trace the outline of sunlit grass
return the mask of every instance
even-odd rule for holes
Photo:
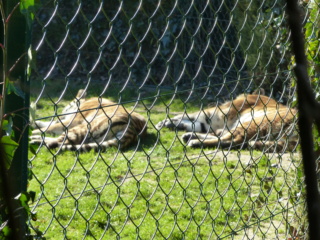
[[[242,239],[245,235],[261,239],[276,236],[283,240],[290,233],[290,229],[295,223],[292,219],[301,214],[302,198],[302,177],[298,156],[293,154],[275,155],[258,152],[205,149],[191,149],[184,146],[176,132],[163,129],[159,132],[152,126],[166,117],[166,112],[182,112],[186,106],[181,100],[173,100],[168,109],[160,99],[153,108],[148,109],[150,101],[141,102],[135,110],[147,118],[149,130],[147,138],[142,140],[138,149],[134,145],[122,152],[112,148],[102,153],[90,152],[86,153],[68,152],[58,153],[54,150],[48,150],[43,146],[35,156],[30,153],[34,176],[28,189],[37,192],[37,199],[32,208],[36,211],[39,219],[31,224],[43,232],[47,239],[125,239],[194,239],[198,238],[211,239],[228,239],[232,237]],[[43,100],[40,116],[49,115],[52,108],[49,100]],[[200,106],[188,106],[188,110],[195,111]],[[129,109],[133,104],[126,105]],[[168,105],[171,99],[167,99]]]

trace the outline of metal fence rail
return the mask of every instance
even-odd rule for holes
[[[291,71],[292,64],[284,1],[157,1],[115,1],[45,1],[35,16],[32,39],[35,52],[36,66],[31,76],[32,113],[35,121],[32,141],[39,146],[34,154],[29,153],[34,175],[29,187],[38,194],[32,209],[38,213],[38,220],[29,225],[48,239],[287,239],[304,238],[308,227],[305,215],[304,182],[300,153],[288,137],[298,135],[296,130],[295,85]],[[243,141],[237,142],[238,133],[228,126],[226,122],[233,110],[243,133]],[[213,113],[223,111],[223,126],[215,130]],[[235,101],[225,111],[221,104],[231,100]],[[232,142],[224,141],[222,137],[230,131]],[[208,138],[218,141],[213,146],[205,145]],[[244,94],[240,107],[236,105],[239,94]],[[248,132],[253,125],[257,134],[250,137]],[[214,106],[220,106],[208,114],[203,110]],[[202,132],[204,139],[198,134],[187,134],[181,129],[190,132]],[[264,120],[269,127],[264,130],[259,122]],[[51,129],[54,124],[61,129],[55,132]],[[102,144],[110,135],[116,135],[109,141]],[[246,128],[247,118],[254,118]],[[77,143],[78,136],[86,136]],[[279,133],[273,130],[279,125]]]

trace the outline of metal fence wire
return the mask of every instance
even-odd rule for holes
[[[292,63],[284,0],[253,1],[189,0],[92,1],[43,0],[41,7],[35,15],[32,38],[35,62],[31,76],[32,117],[34,128],[31,139],[36,147],[34,153],[30,153],[33,175],[29,188],[38,194],[32,208],[37,214],[37,221],[30,221],[29,225],[38,234],[50,239],[305,239],[308,226],[305,213],[304,186],[298,135],[296,127],[295,86],[291,70]],[[305,10],[304,15],[307,23],[309,13]]]

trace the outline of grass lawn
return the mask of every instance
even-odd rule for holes
[[[135,110],[149,119],[147,138],[143,139],[138,147],[133,146],[122,152],[112,148],[102,153],[91,152],[87,153],[67,152],[60,153],[41,147],[36,155],[29,153],[34,175],[28,189],[37,192],[37,200],[32,206],[38,217],[37,221],[31,222],[32,226],[43,232],[46,239],[201,239],[245,239],[255,237],[255,239],[285,239],[299,231],[304,224],[303,180],[299,153],[274,154],[250,151],[203,149],[186,148],[179,139],[180,133],[163,129],[159,132],[152,126],[165,118],[168,110],[172,116],[175,112],[182,112],[186,109],[191,112],[199,109],[199,105],[186,105],[180,100],[170,100],[170,95],[153,103],[157,90],[142,98]],[[44,98],[39,101],[38,117],[45,117],[55,113],[51,100]],[[138,97],[124,91],[121,96],[129,109],[135,105],[129,100]],[[72,98],[61,101],[57,113]],[[117,101],[120,96],[106,94]],[[57,96],[52,96],[53,101],[57,101]]]

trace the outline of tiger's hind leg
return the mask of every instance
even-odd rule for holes
[[[101,143],[95,143],[95,142],[80,144],[73,144],[75,145],[70,144],[66,144],[61,147],[61,150],[64,151],[71,151],[88,152],[92,150],[93,150],[97,152],[100,150],[102,152],[111,147],[118,147],[118,141],[116,140],[108,140]]]
[[[207,137],[206,138],[202,138],[203,136],[198,137],[200,136],[198,134],[194,134],[191,138],[187,138],[189,139],[188,141],[186,136],[183,136],[183,140],[187,145],[188,146],[194,148],[205,147],[216,147],[227,148],[238,145],[238,141],[234,139],[233,138],[231,133],[228,133],[220,137],[215,136],[211,135],[207,135]]]
[[[190,147],[196,148],[203,147],[211,147],[230,148],[230,147],[234,148],[247,147],[248,138],[249,140],[256,134],[248,129],[250,124],[249,122],[247,128],[243,123],[241,127],[237,127],[229,131],[225,130],[220,132],[223,134],[219,136],[215,134],[207,134],[189,133],[183,134],[182,138],[185,143]]]
[[[212,134],[205,134],[187,133],[182,136],[182,140],[190,147],[196,148],[203,147],[209,147],[232,148],[248,148],[266,152],[282,152],[289,151],[291,152],[296,150],[298,143],[298,139],[288,137],[287,139],[273,140],[252,140],[255,135],[248,131],[246,135],[244,128],[238,128],[233,131],[226,133],[220,137],[218,137]]]
[[[276,141],[249,141],[248,146],[249,148],[261,151],[268,152],[285,152],[287,151],[292,152],[296,150],[298,144],[297,141],[293,140],[289,140],[287,141],[283,140],[280,140]]]
[[[107,140],[101,143],[96,142],[84,143],[71,143],[67,136],[65,139],[65,136],[61,136],[57,138],[49,138],[47,137],[43,139],[41,138],[32,140],[30,144],[39,144],[43,143],[50,149],[59,148],[60,146],[62,151],[68,151],[66,150],[73,151],[88,152],[93,149],[96,151],[100,150],[105,151],[107,148],[112,147],[118,147],[119,143],[117,139]]]
[[[57,138],[51,138],[45,141],[47,146],[50,148],[57,148],[61,146],[61,150],[64,151],[69,150],[73,151],[88,152],[91,150],[98,151],[104,151],[109,148],[112,147],[123,149],[126,148],[134,142],[138,138],[136,131],[129,128],[125,128],[125,130],[121,129],[118,130],[114,129],[109,129],[103,134],[99,136],[95,136],[95,134],[90,138],[87,134],[87,128],[83,127],[82,129],[83,133],[80,133],[78,128],[75,132],[73,129],[68,131],[67,136],[64,134]],[[79,136],[85,136],[89,139],[79,138]]]
[[[110,139],[104,141],[99,143],[97,142],[92,142],[80,144],[64,144],[61,148],[61,150],[65,151],[67,150],[84,152],[88,152],[92,150],[96,151],[106,151],[108,148],[113,147],[121,149],[121,150],[128,147],[129,146],[134,142],[136,137],[130,133],[129,129],[128,128],[125,134],[121,131],[115,134],[116,135],[114,138]]]
[[[45,143],[46,146],[50,149],[57,148],[64,144],[68,145],[69,144],[78,144],[82,143],[87,136],[88,134],[88,128],[86,124],[82,124],[76,127],[73,127],[66,131],[65,132],[62,128],[63,124],[59,123],[60,124],[54,124],[50,130],[52,131],[43,131],[50,134],[58,132],[63,132],[57,137],[48,137],[44,135],[40,134],[42,132],[39,130],[34,130],[35,134],[31,136],[31,144],[38,144]],[[51,130],[54,129],[54,131]]]
[[[204,140],[205,139],[217,139],[217,136],[213,135],[215,134],[209,133],[205,134],[201,133],[189,132],[186,133],[181,136],[181,137],[184,143],[186,143],[194,139]]]

